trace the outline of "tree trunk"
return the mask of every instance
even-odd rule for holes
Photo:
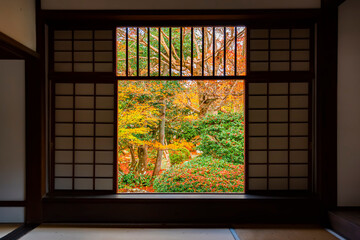
[[[130,145],[129,146],[131,156],[131,160],[130,169],[131,172],[135,170],[136,168],[137,162],[136,160],[134,146],[132,144]]]
[[[138,147],[138,156],[139,160],[138,167],[137,169],[138,173],[142,174],[146,171],[147,167],[148,151],[148,147],[147,145],[143,145]]]
[[[162,101],[161,113],[160,118],[161,120],[159,128],[159,141],[161,145],[164,145],[165,141],[165,121],[166,105],[166,101],[164,98]],[[153,177],[159,174],[161,167],[163,152],[165,150],[159,149],[157,155],[157,157],[153,173]]]

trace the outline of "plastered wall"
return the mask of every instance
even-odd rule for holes
[[[36,37],[35,4],[35,0],[0,0],[0,32],[1,32],[12,38],[31,49],[36,51]]]
[[[24,60],[0,60],[0,201],[25,201],[25,64]],[[0,222],[22,222],[24,218],[24,209],[21,207],[0,207]]]

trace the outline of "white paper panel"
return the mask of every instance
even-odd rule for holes
[[[249,156],[249,163],[266,163],[267,161],[267,152],[265,151],[250,151],[248,152]]]
[[[54,41],[54,48],[55,52],[57,50],[70,50],[71,52],[72,48],[72,42],[70,41]]]
[[[291,83],[290,86],[290,93],[293,94],[308,94],[308,83]]]
[[[55,176],[58,177],[71,177],[72,175],[72,165],[70,164],[55,164]]]
[[[73,145],[73,139],[70,137],[56,137],[55,140],[55,148],[58,149],[72,149]]]
[[[270,37],[273,38],[289,38],[290,34],[290,33],[289,29],[271,29],[270,33]]]
[[[93,70],[93,64],[91,63],[74,63],[74,72],[92,72]]]
[[[56,96],[55,99],[55,108],[72,108],[73,106],[73,97],[71,96]]]
[[[93,95],[94,93],[94,84],[82,83],[76,83],[75,86],[75,94],[78,95]]]
[[[75,151],[75,163],[91,163],[95,162],[93,160],[93,151]]]
[[[295,39],[291,41],[292,49],[309,49],[310,45],[309,40],[305,39]]]
[[[54,61],[72,61],[72,52],[54,52]]]
[[[267,38],[269,35],[269,30],[267,29],[251,29],[250,34],[250,38]]]
[[[250,65],[250,70],[253,71],[267,71],[269,70],[268,65],[268,63],[266,62],[262,63],[264,62],[251,62]]]
[[[111,178],[107,179],[95,179],[95,190],[112,190],[113,188],[113,179]]]
[[[113,63],[95,63],[95,72],[112,72],[113,70]]]
[[[75,108],[93,108],[94,106],[94,97],[88,97],[80,96],[76,96],[75,99]]]
[[[114,84],[96,84],[96,94],[99,95],[114,95]]]
[[[249,96],[249,102],[248,104],[249,108],[266,108],[267,106],[267,97],[265,96]]]
[[[114,131],[113,124],[96,124],[96,136],[112,136],[114,135]]]
[[[247,138],[249,139],[249,149],[251,150],[262,149],[266,149],[267,147],[267,141],[266,137],[259,137],[253,138],[255,137],[251,137]]]
[[[95,50],[112,50],[113,46],[113,42],[111,41],[95,41]]]
[[[93,165],[79,165],[75,164],[75,177],[92,177],[93,175]]]
[[[308,96],[290,96],[290,107],[293,108],[307,108],[308,106]]]
[[[74,52],[74,59],[75,63],[77,61],[92,61],[93,59],[93,53],[91,52]]]
[[[266,51],[251,51],[250,54],[250,60],[253,61],[267,61],[268,59],[268,52]]]
[[[308,55],[310,55],[309,51],[292,51],[291,54],[291,59],[294,60],[310,60],[310,56]]]
[[[266,94],[267,92],[267,84],[265,83],[249,83],[248,88],[248,93],[249,95],[256,94]]]
[[[307,177],[308,175],[308,165],[304,164],[305,165],[300,165],[296,164],[298,165],[290,165],[290,176],[293,177]]]
[[[308,124],[306,123],[293,123],[291,124],[290,125],[290,134],[293,135],[308,135]]]
[[[77,190],[93,190],[93,179],[91,178],[75,178],[74,181],[74,189]]]
[[[113,163],[114,159],[114,153],[111,151],[98,151],[96,152],[95,153],[95,159],[97,164],[108,163]]]
[[[249,177],[266,177],[267,175],[267,167],[264,163],[264,165],[249,165]]]
[[[75,121],[78,122],[93,122],[94,120],[94,111],[92,110],[76,110],[75,113]]]
[[[96,110],[96,122],[113,122],[114,120],[114,111],[112,110]]]
[[[72,39],[72,31],[70,30],[55,30],[54,33],[54,39],[60,40],[63,39],[68,39],[66,40]]]
[[[108,62],[113,60],[113,53],[111,52],[95,52],[95,61],[98,62]]]
[[[249,110],[249,121],[252,122],[266,122],[267,120],[267,110]]]
[[[56,110],[55,113],[55,121],[60,122],[72,122],[73,120],[73,110]]]
[[[75,30],[74,33],[74,39],[92,39],[93,35],[93,32],[90,30]]]
[[[73,93],[73,84],[69,83],[56,83],[55,86],[55,94],[62,95],[72,95]]]
[[[290,57],[290,53],[287,51],[271,51],[270,56],[270,60],[272,61],[276,61],[280,60],[285,61],[283,60],[288,61]]]
[[[95,30],[95,39],[112,39],[114,37],[113,34],[112,30]]]
[[[96,165],[95,168],[95,176],[98,177],[112,177],[113,175],[113,165]]]
[[[283,123],[271,123],[273,124],[269,124],[269,136],[286,136],[288,133],[288,125],[287,123],[281,124]]]
[[[75,124],[75,136],[93,136],[94,132],[94,125],[92,124]]]
[[[288,97],[286,96],[270,96],[269,99],[269,108],[287,108],[288,106]]]
[[[73,125],[71,124],[62,124],[58,123],[56,124],[55,125],[55,135],[58,136],[69,136],[73,134]]]
[[[269,163],[287,163],[288,161],[288,151],[269,151]]]
[[[288,147],[288,138],[286,137],[269,137],[269,149],[287,149]]]
[[[293,62],[292,61],[291,66],[292,71],[309,71],[310,69],[310,63],[308,62]]]
[[[73,159],[73,152],[71,151],[55,151],[55,163],[72,163]]]
[[[271,40],[270,43],[270,48],[273,49],[289,49],[289,44],[290,44],[289,40]]]
[[[306,137],[290,137],[290,148],[293,149],[307,149],[308,147],[308,138]]]
[[[113,138],[101,138],[97,137],[95,142],[96,146],[95,144],[97,150],[112,150],[114,146],[114,142]]]
[[[297,122],[308,121],[308,110],[290,110],[290,121],[293,122]]]
[[[84,150],[89,149],[93,149],[93,138],[91,137],[80,137],[82,138],[76,137],[75,140],[75,149],[81,150],[84,149]]]
[[[75,52],[77,50],[83,50],[92,51],[93,47],[93,42],[91,41],[74,41],[74,48]]]
[[[253,178],[250,178],[249,181],[249,189],[254,190],[266,190],[267,186],[267,181],[264,177],[264,179],[255,178],[257,179]]]
[[[54,188],[57,190],[71,190],[72,188],[72,179],[70,178],[55,178],[54,183]]]
[[[288,94],[288,83],[269,83],[269,94]]]
[[[268,49],[268,40],[250,40],[250,49],[253,50],[259,50]]]
[[[308,151],[290,151],[290,163],[307,163],[308,161]]]
[[[59,72],[71,72],[72,70],[72,64],[70,63],[55,63],[54,66],[54,71]]]
[[[270,70],[273,71],[289,71],[289,63],[287,62],[271,62],[270,65]]]
[[[288,110],[269,110],[269,122],[287,122],[288,120]]]
[[[288,165],[284,164],[285,165],[271,165],[270,163],[269,168],[269,177],[287,177],[288,175]]]
[[[267,124],[249,124],[249,128],[248,126],[249,132],[249,136],[265,136],[267,133]]]

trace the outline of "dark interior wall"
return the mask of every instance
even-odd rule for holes
[[[360,1],[354,0],[346,0],[339,8],[338,57],[338,206],[360,206],[360,176],[359,172],[360,166],[360,105],[360,71],[359,67],[360,57],[360,48],[359,44],[360,40]]]

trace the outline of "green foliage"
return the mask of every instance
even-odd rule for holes
[[[221,113],[214,115],[207,115],[203,118],[195,121],[188,121],[183,123],[178,137],[186,139],[188,141],[193,141],[198,135],[200,138],[200,142],[196,149],[201,151],[203,156],[210,156],[214,158],[222,159],[230,163],[239,164],[244,164],[244,116],[242,112],[240,113]]]
[[[165,171],[154,180],[153,185],[155,191],[158,192],[243,192],[244,178],[244,165],[235,165],[222,160],[214,159],[210,157],[199,157],[180,165],[176,165]]]
[[[200,134],[201,140],[197,150],[203,151],[203,156],[211,156],[215,158],[219,158],[224,160],[230,163],[239,164],[244,164],[244,118],[243,113],[221,113],[216,115],[208,115],[199,121]]]
[[[124,174],[120,176],[119,177],[118,183],[120,189],[126,186],[133,187],[139,186],[142,187],[151,186],[152,182],[152,178],[151,175],[147,174],[136,174],[133,172],[129,172],[128,174]]]
[[[172,166],[175,165],[183,163],[185,161],[190,158],[190,151],[185,148],[181,148],[183,149],[176,150],[171,152],[170,155],[170,162]]]

